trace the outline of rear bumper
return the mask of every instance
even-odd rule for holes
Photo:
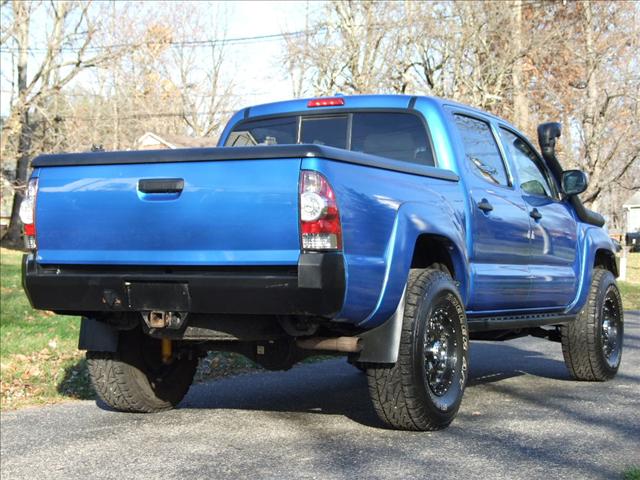
[[[34,308],[72,314],[89,314],[95,312],[119,312],[149,310],[168,310],[218,314],[265,314],[321,316],[331,318],[341,310],[345,291],[344,258],[340,253],[302,253],[297,266],[237,267],[148,267],[91,265],[39,265],[31,254],[23,257],[22,279],[25,292]]]

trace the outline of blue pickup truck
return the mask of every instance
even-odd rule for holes
[[[366,372],[373,404],[382,421],[394,429],[435,430],[448,426],[459,409],[468,375],[469,340],[503,340],[530,335],[560,342],[568,370],[577,380],[604,381],[616,375],[622,355],[623,307],[615,279],[618,273],[614,247],[603,228],[603,217],[583,206],[577,195],[587,188],[587,177],[578,170],[563,171],[554,151],[561,125],[547,122],[537,129],[542,154],[510,123],[477,109],[434,97],[387,95],[300,99],[245,108],[231,118],[215,148],[63,154],[37,156],[21,213],[29,250],[23,261],[23,284],[33,307],[82,317],[79,347],[87,350],[88,368],[98,396],[115,410],[152,413],[176,406],[188,391],[199,359],[209,351],[237,351],[268,369],[287,369],[304,357],[321,352],[345,355],[354,366]]]

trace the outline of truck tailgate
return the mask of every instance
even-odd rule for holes
[[[39,172],[39,189],[36,208],[36,223],[39,263],[48,264],[195,265],[296,265],[300,253],[298,217],[298,180],[301,160],[297,158],[274,159],[132,164],[61,166],[41,168]],[[184,184],[181,192],[165,193],[143,193],[140,181],[168,179],[176,185]],[[150,182],[157,186],[163,187],[160,182]]]

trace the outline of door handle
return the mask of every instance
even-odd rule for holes
[[[159,193],[171,194],[180,193],[184,188],[184,180],[180,178],[166,178],[164,179],[141,179],[138,183],[138,190],[143,193],[152,194],[161,194]]]
[[[485,198],[483,198],[477,205],[477,207],[485,213],[488,213],[493,210],[493,207],[489,201]]]
[[[541,219],[542,218],[542,214],[537,210],[539,209],[534,208],[534,209],[530,211],[530,217],[537,221]]]

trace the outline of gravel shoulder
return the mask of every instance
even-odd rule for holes
[[[528,337],[501,343],[471,342],[471,379],[459,415],[448,430],[434,433],[407,433],[381,429],[368,399],[365,377],[342,359],[301,365],[288,372],[258,372],[195,385],[179,409],[156,415],[119,414],[85,401],[1,413],[0,436],[1,473],[3,479],[72,478],[247,478],[506,478],[620,478],[625,469],[640,462],[640,312],[626,312],[624,360],[617,379],[603,384],[570,381],[558,344]]]

